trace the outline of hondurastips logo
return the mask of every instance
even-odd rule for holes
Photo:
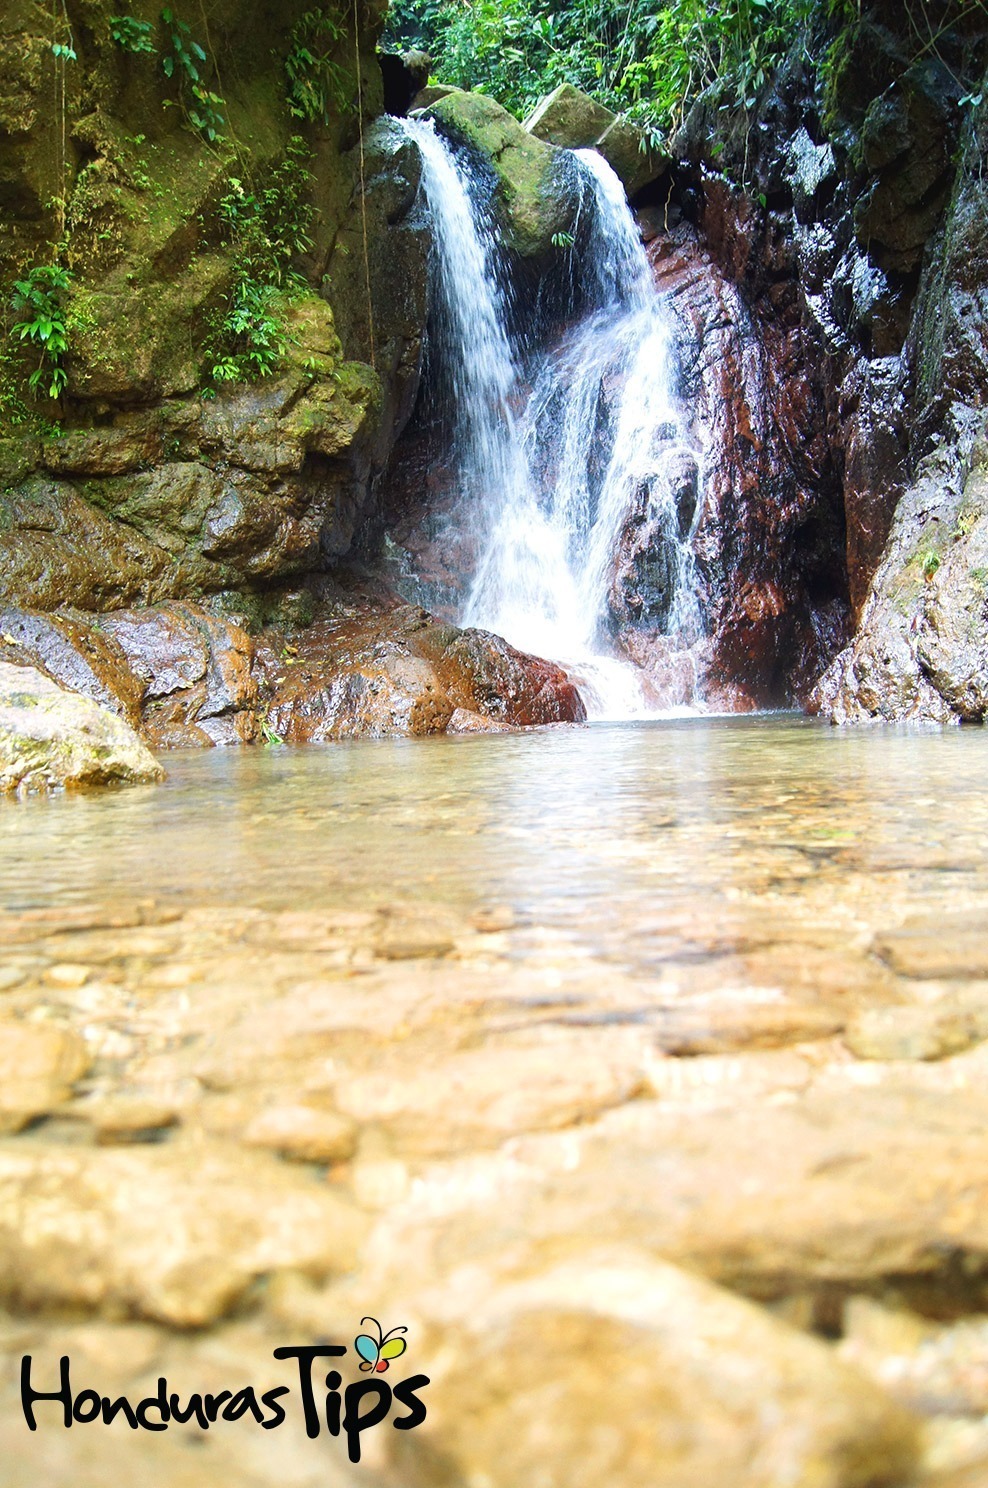
[[[342,1359],[350,1352],[345,1345],[284,1346],[273,1350],[274,1359],[295,1362],[297,1379],[259,1393],[252,1386],[182,1395],[170,1389],[166,1377],[159,1377],[155,1393],[132,1403],[125,1395],[112,1399],[92,1388],[74,1389],[68,1355],[59,1360],[59,1381],[57,1389],[43,1389],[31,1355],[21,1357],[21,1402],[26,1423],[31,1431],[38,1430],[37,1405],[61,1405],[61,1424],[66,1428],[93,1423],[109,1424],[119,1417],[133,1429],[159,1432],[191,1422],[206,1431],[218,1423],[246,1419],[268,1431],[282,1426],[293,1412],[300,1413],[308,1438],[318,1438],[324,1430],[332,1437],[345,1436],[349,1461],[359,1463],[364,1432],[388,1422],[397,1430],[412,1430],[426,1419],[427,1409],[419,1395],[431,1381],[422,1373],[393,1381],[382,1377],[407,1350],[406,1328],[398,1326],[386,1332],[375,1318],[365,1317],[354,1343],[361,1370],[374,1376],[345,1384],[339,1369],[331,1368],[323,1377],[319,1361]]]

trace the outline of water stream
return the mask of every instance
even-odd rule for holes
[[[651,711],[641,675],[611,638],[611,596],[622,533],[631,516],[660,530],[666,559],[667,627],[688,645],[701,633],[691,542],[703,503],[695,497],[685,509],[674,476],[683,449],[695,460],[676,399],[670,333],[636,226],[619,179],[596,151],[576,151],[589,227],[579,258],[582,313],[557,344],[540,348],[524,365],[512,347],[501,250],[484,211],[487,184],[474,175],[469,160],[454,152],[427,121],[404,122],[422,154],[423,188],[435,230],[435,336],[453,403],[453,463],[458,491],[455,521],[471,528],[476,561],[460,621],[499,633],[521,649],[559,661],[573,673],[594,718],[630,718]]]

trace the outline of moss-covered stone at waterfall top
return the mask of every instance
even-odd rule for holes
[[[573,231],[579,207],[579,183],[567,153],[527,132],[509,112],[484,94],[453,91],[433,104],[424,112],[450,140],[473,150],[492,171],[496,182],[494,202],[506,245],[526,259],[551,253],[554,239]]]
[[[629,196],[633,196],[660,174],[666,163],[658,151],[648,143],[642,131],[625,117],[614,112],[571,84],[565,82],[543,98],[524,122],[524,128],[538,139],[570,149],[595,147],[622,181]]]

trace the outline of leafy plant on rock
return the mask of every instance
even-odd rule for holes
[[[162,69],[167,79],[177,81],[180,99],[166,101],[166,107],[180,104],[188,121],[207,142],[213,144],[222,140],[225,117],[220,111],[225,105],[223,98],[203,84],[200,66],[208,61],[206,50],[193,37],[187,23],[177,18],[171,8],[164,8],[161,13],[170,47],[162,59]]]
[[[289,86],[288,93],[289,108],[294,117],[308,121],[328,124],[332,113],[342,116],[352,111],[354,86],[351,72],[338,61],[335,55],[344,36],[344,31],[337,21],[323,10],[314,9],[303,14],[290,33],[290,48],[284,63]]]
[[[66,385],[67,376],[64,366],[64,357],[68,349],[66,314],[60,297],[69,289],[71,277],[67,270],[56,264],[33,267],[23,279],[15,281],[11,305],[20,318],[14,325],[12,333],[15,338],[36,348],[40,354],[39,364],[29,375],[29,385],[34,392],[43,391],[52,399],[59,399]]]
[[[152,28],[150,23],[128,15],[109,17],[110,35],[115,44],[125,51],[135,54],[154,54],[155,48],[151,40]]]
[[[311,175],[306,166],[307,146],[300,137],[292,137],[282,162],[271,170],[263,184],[255,189],[242,179],[232,176],[218,210],[226,237],[236,256],[236,275],[226,307],[216,324],[211,372],[214,383],[241,381],[267,376],[275,371],[289,342],[283,308],[305,288],[305,283],[293,266],[294,259],[311,245],[310,228],[312,209],[307,198]]]

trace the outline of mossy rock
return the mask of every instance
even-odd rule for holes
[[[0,663],[0,793],[53,789],[60,787],[148,782],[162,780],[164,772],[128,723],[91,699],[63,689],[36,668]]]
[[[508,111],[486,95],[456,91],[437,101],[425,113],[453,143],[466,146],[482,158],[497,178],[494,203],[506,245],[524,258],[538,258],[552,252],[554,235],[573,232],[580,204],[580,183],[568,153],[529,134]]]
[[[564,83],[542,99],[524,122],[524,127],[529,133],[546,142],[573,149],[594,146],[616,118],[615,113],[570,83]]]

